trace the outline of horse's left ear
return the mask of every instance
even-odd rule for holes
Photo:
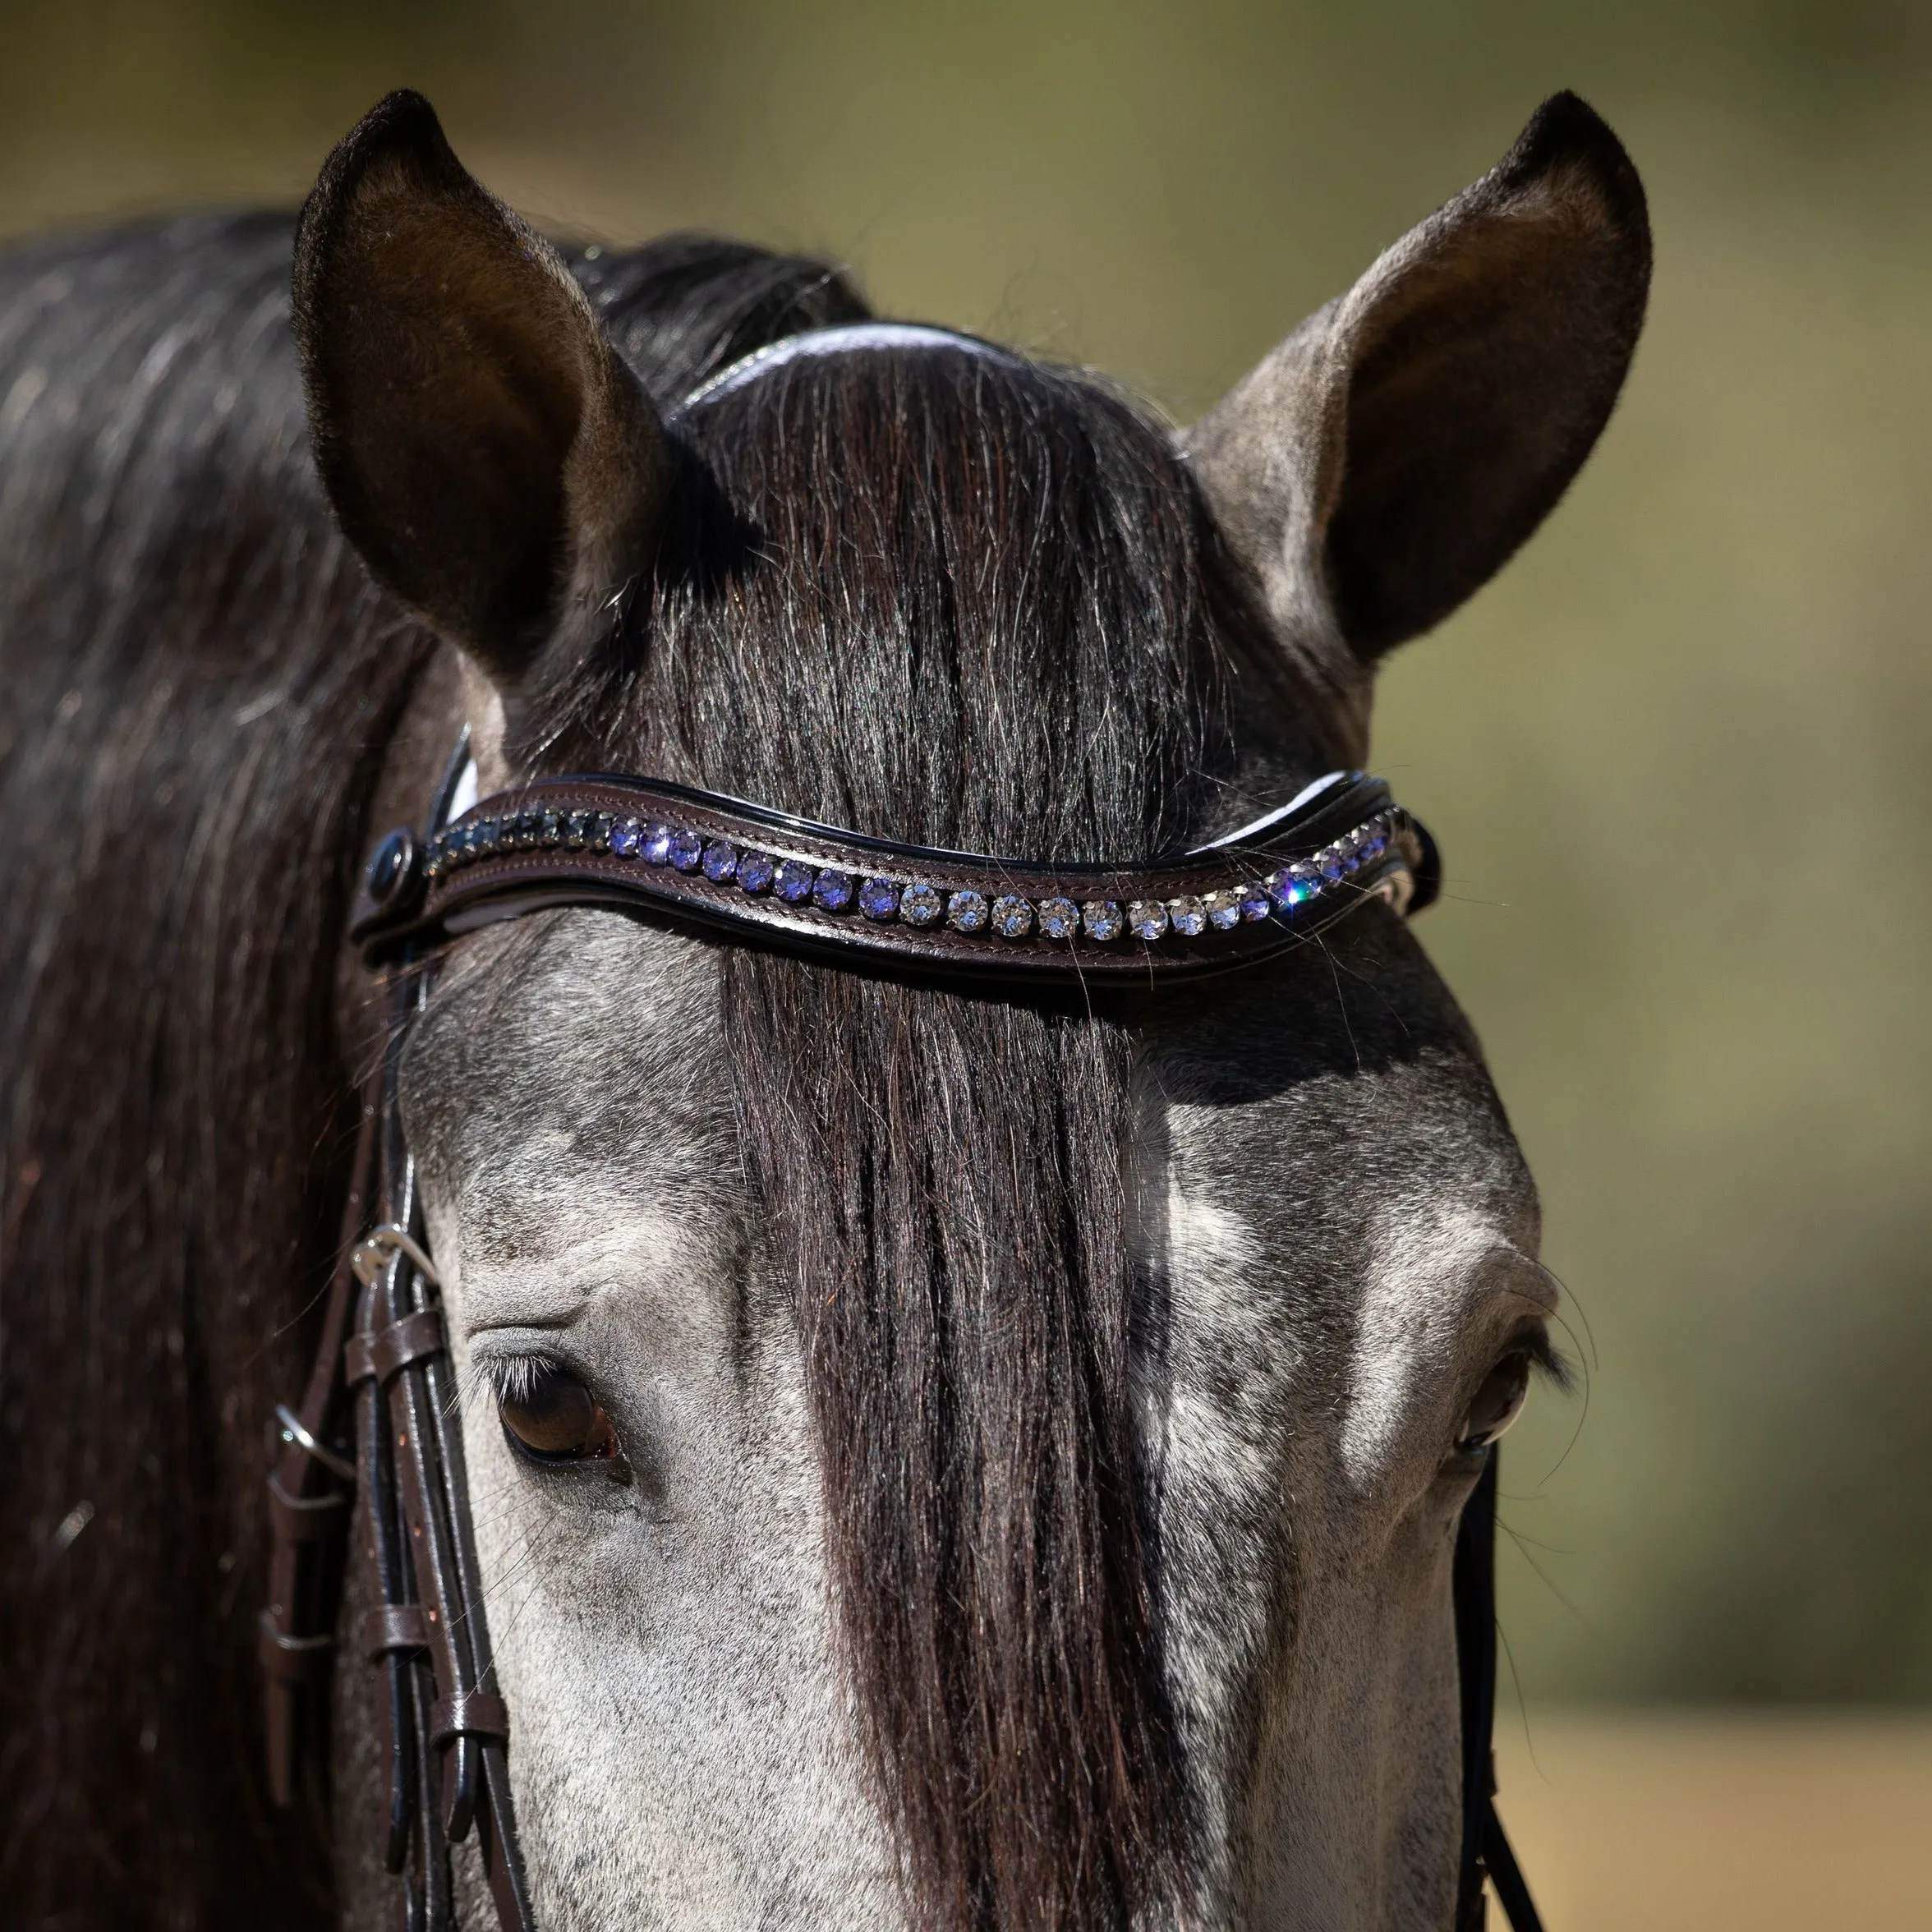
[[[1254,578],[1284,637],[1336,629],[1364,662],[1434,624],[1482,585],[1530,536],[1560,497],[1603,430],[1624,380],[1644,317],[1652,257],[1645,198],[1636,172],[1612,132],[1580,99],[1564,93],[1543,104],[1502,162],[1386,252],[1349,292],[1313,315],[1186,435],[1185,450],[1224,540]]]
[[[295,247],[294,309],[317,467],[341,526],[380,582],[473,657],[501,690],[514,688],[550,640],[585,628],[650,558],[670,470],[664,436],[649,401],[606,342],[585,297],[555,251],[461,167],[426,99],[401,91],[382,101],[332,153],[301,214]]]

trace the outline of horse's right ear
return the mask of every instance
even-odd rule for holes
[[[342,528],[381,582],[474,658],[501,689],[515,686],[550,640],[587,625],[651,559],[670,470],[663,433],[647,398],[606,343],[586,299],[554,248],[479,185],[455,158],[427,101],[406,90],[383,100],[333,152],[301,213],[295,246],[294,313],[317,467]]]

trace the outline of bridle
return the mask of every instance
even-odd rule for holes
[[[397,1074],[408,1021],[426,1000],[441,942],[485,924],[557,906],[605,907],[844,966],[1038,998],[1055,987],[1148,989],[1247,966],[1300,945],[1374,899],[1406,915],[1433,899],[1440,871],[1433,843],[1375,778],[1336,773],[1240,830],[1173,859],[1121,866],[1047,867],[876,840],[662,781],[604,775],[542,780],[453,812],[472,770],[465,732],[420,835],[392,830],[368,862],[350,934],[386,981],[390,1022],[381,1063],[365,1089],[352,1186],[315,1361],[299,1406],[277,1408],[270,1598],[260,1617],[271,1792],[278,1805],[292,1801],[299,1757],[318,1742],[357,1490],[375,1604],[359,1633],[366,1662],[382,1674],[389,1798],[384,1862],[399,1878],[404,1932],[446,1932],[456,1924],[449,1848],[473,1831],[504,1932],[535,1932],[506,1769],[509,1718],[496,1681],[468,1497],[457,1392],[415,1171],[400,1121]],[[1542,1930],[1495,1809],[1491,1731],[1496,1688],[1493,1552],[1497,1451],[1493,1445],[1460,1525],[1452,1568],[1463,1739],[1463,1825],[1456,1932],[1480,1932],[1487,1879],[1516,1932]],[[352,1408],[354,1456],[339,1442]]]

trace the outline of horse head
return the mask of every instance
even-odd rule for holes
[[[537,1921],[552,1932],[608,1925],[1443,1927],[1453,1915],[1465,1818],[1452,1569],[1459,1519],[1534,1369],[1557,1368],[1534,1189],[1469,1027],[1394,907],[1374,903],[1315,939],[1221,977],[1168,987],[978,987],[744,945],[651,914],[574,905],[455,936],[401,1047],[397,1079],[456,1366],[476,1536],[511,1738],[508,1760]],[[372,572],[447,647],[410,699],[381,785],[403,817],[463,727],[485,793],[568,770],[644,774],[904,844],[1077,867],[1197,849],[1366,752],[1375,665],[1484,584],[1552,508],[1608,420],[1641,324],[1649,257],[1642,190],[1612,135],[1572,96],[1546,104],[1499,165],[1408,234],[1180,435],[1102,380],[949,332],[876,324],[831,271],[693,241],[628,257],[553,247],[465,172],[421,100],[384,102],[330,158],[298,232],[295,315],[316,461],[337,519]],[[376,1840],[379,1782],[343,1760],[338,1828]],[[368,1679],[340,1670],[338,1735],[370,1726]],[[348,1863],[351,1921],[375,1923],[379,1874]],[[375,1050],[367,1007],[347,991],[341,1024]]]

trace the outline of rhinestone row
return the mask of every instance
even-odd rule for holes
[[[924,929],[942,923],[968,935],[989,930],[1014,941],[1035,936],[1065,942],[1079,935],[1104,944],[1129,934],[1148,942],[1171,936],[1189,937],[1294,913],[1297,908],[1346,883],[1384,854],[1393,831],[1393,814],[1383,812],[1310,858],[1277,869],[1263,878],[1198,895],[1125,902],[985,895],[971,889],[950,890],[918,880],[905,883],[784,858],[670,824],[600,812],[534,810],[454,826],[431,843],[426,867],[432,880],[481,858],[530,849],[606,852],[620,859],[690,874],[784,904]]]

